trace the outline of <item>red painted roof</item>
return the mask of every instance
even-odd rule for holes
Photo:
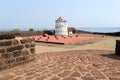
[[[35,41],[38,42],[52,43],[66,44],[73,44],[83,42],[87,42],[93,40],[99,39],[102,37],[100,36],[81,36],[75,35],[77,36],[74,35],[70,35],[72,36],[48,36],[44,37],[46,36],[35,37]]]

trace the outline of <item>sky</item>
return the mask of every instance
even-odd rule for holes
[[[106,27],[107,28],[114,27],[112,28],[119,27],[120,27],[120,0],[0,0],[0,29],[27,29],[31,28],[40,29],[48,29],[55,28],[55,21],[58,17],[62,16],[61,17],[68,21],[68,26],[71,26],[77,28],[85,27],[96,28]]]

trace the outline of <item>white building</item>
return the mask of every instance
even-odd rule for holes
[[[63,19],[60,17],[55,21],[55,35],[68,35],[68,27],[67,29],[68,25],[67,27],[67,21]]]

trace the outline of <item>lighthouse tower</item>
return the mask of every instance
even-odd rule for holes
[[[68,34],[67,21],[63,19],[60,17],[55,21],[55,35],[68,35]]]

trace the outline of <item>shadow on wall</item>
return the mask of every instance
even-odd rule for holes
[[[105,57],[112,59],[120,60],[120,55],[116,55],[115,53],[112,53],[108,54],[103,54],[100,56]]]
[[[54,35],[55,35],[55,30],[45,30],[44,29],[43,34]]]

